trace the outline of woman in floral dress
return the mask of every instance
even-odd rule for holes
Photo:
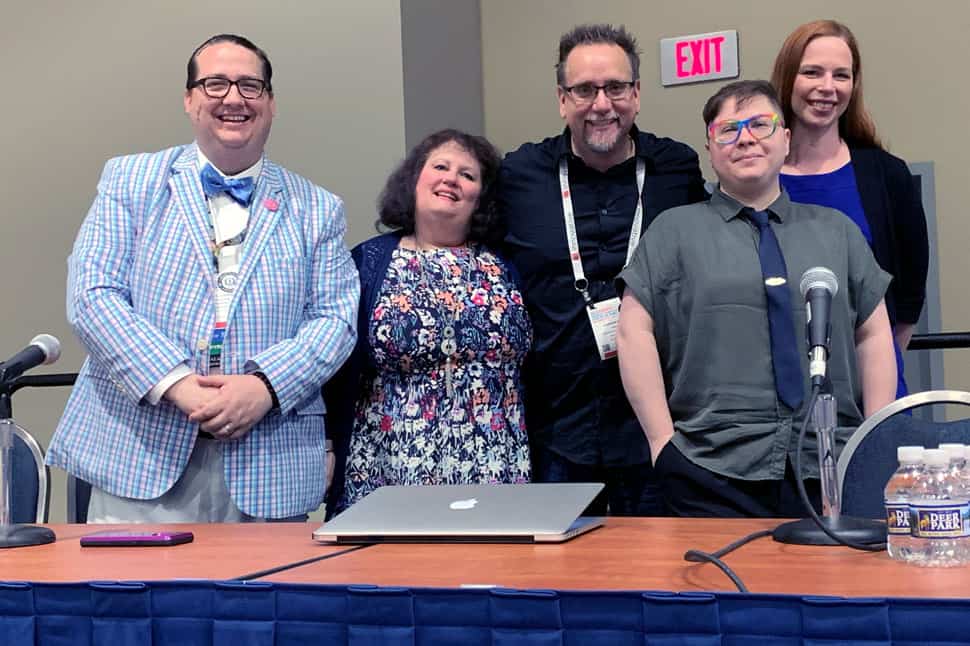
[[[413,485],[528,482],[531,473],[520,380],[521,365],[531,346],[531,327],[512,269],[489,247],[501,234],[493,200],[500,161],[497,151],[484,139],[453,130],[431,134],[415,148],[389,178],[380,200],[380,224],[394,230],[360,244],[352,253],[362,278],[357,347],[339,375],[327,386],[328,430],[338,456],[338,470],[328,496],[328,516],[340,511],[382,485]]]

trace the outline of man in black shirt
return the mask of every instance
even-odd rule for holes
[[[619,303],[613,281],[629,259],[643,230],[662,210],[706,199],[696,153],[684,144],[638,130],[633,123],[640,106],[639,55],[635,39],[622,27],[584,24],[561,37],[557,75],[559,111],[567,126],[561,135],[523,146],[505,157],[499,195],[509,220],[505,251],[521,274],[523,291],[534,326],[534,351],[525,369],[526,413],[533,451],[535,481],[602,481],[608,486],[586,513],[625,515],[659,514],[662,508],[651,472],[649,446],[624,393],[615,356],[615,330]]]

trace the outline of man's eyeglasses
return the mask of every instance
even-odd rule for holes
[[[235,81],[220,77],[207,77],[195,81],[191,87],[200,87],[208,97],[216,99],[226,98],[232,86],[236,86],[240,95],[247,99],[259,99],[267,88],[266,84],[262,79],[248,78],[241,78]]]
[[[621,101],[630,98],[635,81],[623,81],[613,80],[601,85],[596,85],[592,83],[582,83],[571,86],[562,86],[562,89],[570,95],[575,103],[580,104],[586,104],[594,102],[600,90],[602,90],[607,98],[612,101]]]
[[[742,120],[726,120],[713,122],[708,128],[708,138],[718,144],[727,145],[736,143],[740,137],[742,130],[746,129],[758,141],[771,137],[775,132],[781,119],[777,113],[766,113],[752,116]]]

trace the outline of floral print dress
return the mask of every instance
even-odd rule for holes
[[[370,321],[368,345],[376,371],[363,377],[347,459],[344,508],[380,486],[485,483],[522,483],[530,480],[530,460],[521,392],[520,369],[532,341],[531,325],[518,288],[513,284],[506,266],[492,253],[478,246],[415,251],[399,246],[393,253]],[[453,326],[457,348],[456,360],[450,369],[452,389],[446,388],[447,356],[440,347],[446,326]]]

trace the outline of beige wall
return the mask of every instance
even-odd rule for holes
[[[659,38],[730,29],[738,29],[742,78],[767,78],[781,42],[795,26],[813,19],[831,17],[849,24],[859,40],[864,64],[866,100],[891,151],[909,161],[935,161],[939,254],[930,261],[940,263],[943,330],[970,330],[970,299],[966,299],[966,282],[970,276],[970,224],[963,208],[970,203],[970,127],[970,81],[966,73],[966,34],[970,29],[970,4],[962,2],[893,0],[853,2],[842,0],[816,0],[810,3],[690,0],[676,2],[603,0],[486,0],[481,3],[486,134],[505,151],[524,142],[559,133],[563,126],[556,109],[554,71],[559,36],[576,24],[587,22],[624,23],[638,38],[643,51],[640,127],[687,142],[700,153],[705,176],[712,177],[703,147],[704,139],[700,108],[720,82],[665,89],[659,86]],[[970,350],[945,351],[945,386],[970,391]]]
[[[5,61],[0,164],[0,279],[0,360],[23,347],[36,332],[48,331],[59,337],[65,347],[61,361],[51,368],[65,373],[79,369],[84,354],[64,320],[65,259],[92,198],[104,160],[114,155],[153,150],[191,141],[192,134],[181,103],[187,57],[209,35],[225,31],[245,34],[267,51],[273,63],[278,111],[268,149],[270,157],[346,198],[352,243],[372,235],[376,195],[392,165],[404,154],[404,133],[400,9],[399,0],[281,0],[275,3],[249,0],[155,1],[98,0],[74,3],[61,0],[7,0],[0,11],[0,60]],[[13,398],[15,417],[47,446],[69,390],[23,390]],[[60,472],[55,474],[52,521],[64,520],[64,484]]]
[[[405,136],[400,15],[408,0],[282,0],[274,4],[251,0],[194,2],[186,0],[124,2],[117,0],[72,3],[61,0],[9,0],[0,11],[0,48],[8,92],[2,108],[0,175],[0,304],[0,356],[14,353],[37,332],[48,331],[62,338],[64,354],[54,371],[77,371],[84,355],[64,321],[65,258],[91,200],[102,164],[109,156],[161,148],[192,139],[181,105],[185,58],[197,44],[215,32],[232,31],[248,35],[267,50],[273,60],[279,112],[268,149],[271,157],[343,196],[347,200],[351,244],[371,235],[376,196],[390,168],[403,156]],[[970,93],[962,70],[963,34],[970,30],[970,6],[936,0],[918,4],[896,1],[855,3],[816,0],[811,10],[752,2],[713,3],[706,0],[682,0],[678,3],[556,0],[484,0],[481,4],[486,133],[505,151],[562,129],[555,105],[553,68],[559,34],[581,21],[625,22],[639,37],[644,50],[641,127],[687,141],[700,151],[703,137],[698,110],[715,85],[660,89],[656,41],[661,37],[731,28],[740,30],[742,75],[749,78],[766,76],[781,40],[794,25],[819,16],[833,16],[850,24],[860,39],[866,65],[867,100],[892,151],[911,161],[934,160],[936,165],[944,330],[970,329],[970,309],[961,287],[970,259],[970,231],[958,206],[970,202],[967,119],[970,115]],[[13,398],[16,418],[46,445],[67,397],[67,389],[22,391]],[[970,390],[970,367],[964,367],[966,351],[946,352],[947,385]],[[64,518],[63,479],[55,473],[53,521]]]

